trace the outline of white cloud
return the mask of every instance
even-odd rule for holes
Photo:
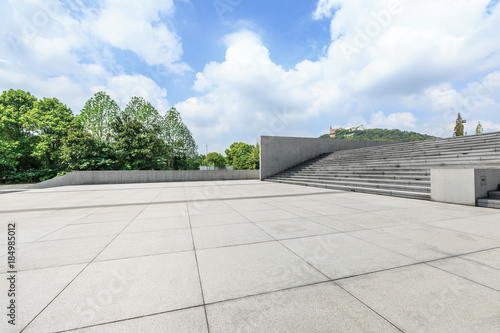
[[[339,1],[335,0],[319,0],[316,6],[316,10],[313,14],[313,18],[317,20],[325,18],[331,18],[332,14],[333,11],[339,7]]]
[[[121,2],[114,0],[107,0],[94,7],[87,7],[78,1],[60,2],[53,0],[36,1],[28,0],[0,2],[0,46],[2,50],[2,60],[0,64],[0,90],[12,88],[27,90],[39,97],[57,97],[78,113],[85,102],[97,90],[104,90],[114,95],[121,104],[135,94],[148,98],[157,107],[163,110],[167,108],[166,89],[160,87],[152,80],[140,75],[126,75],[126,70],[113,54],[113,47],[132,51],[147,64],[162,66],[171,72],[180,73],[191,69],[181,61],[182,53],[182,45],[179,37],[172,28],[167,25],[175,10],[172,0],[162,1]],[[122,96],[118,92],[126,94]]]
[[[89,29],[94,35],[118,48],[131,51],[142,57],[150,65],[163,65],[173,71],[180,73],[190,69],[188,65],[179,62],[182,56],[182,44],[179,36],[164,23],[160,22],[160,16],[171,17],[176,11],[172,0],[157,1],[153,0],[131,1],[108,0],[103,3],[100,11],[94,16],[89,17],[83,24],[85,28]]]
[[[169,105],[166,99],[167,93],[166,89],[161,88],[151,79],[141,75],[120,75],[116,76],[110,77],[104,86],[92,87],[93,93],[104,90],[115,100],[122,109],[126,106],[132,96],[142,97],[151,103],[163,114],[169,109]]]
[[[227,48],[225,61],[221,63],[213,62],[205,66],[203,72],[197,74],[194,89],[201,92],[207,92],[204,96],[191,98],[176,105],[188,122],[195,127],[195,132],[208,136],[216,136],[230,132],[234,133],[240,131],[241,136],[250,136],[256,138],[258,133],[278,134],[286,127],[294,124],[298,124],[303,120],[315,115],[315,105],[323,103],[322,97],[318,95],[314,86],[308,87],[301,86],[305,82],[313,82],[317,80],[313,77],[320,75],[320,69],[314,63],[306,62],[297,65],[297,70],[286,71],[280,66],[272,62],[269,57],[269,51],[262,43],[258,35],[248,31],[242,31],[226,37]],[[317,96],[317,101],[311,104],[311,99]]]
[[[370,116],[370,123],[366,126],[369,128],[374,128],[397,129],[408,130],[415,129],[417,120],[415,116],[411,113],[407,112],[397,113],[393,113],[386,116],[383,111],[379,111]]]

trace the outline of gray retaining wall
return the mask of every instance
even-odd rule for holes
[[[352,149],[399,143],[400,142],[386,141],[352,140],[334,139],[306,138],[288,137],[260,136],[260,179],[263,180],[282,171],[320,155],[320,154]]]
[[[106,184],[148,183],[165,182],[200,181],[233,180],[238,180],[259,179],[259,170],[184,170],[180,171],[78,171],[43,182],[29,186],[28,189],[38,189],[62,186],[77,185]]]
[[[463,168],[449,168],[431,169],[431,200],[439,202],[476,206],[477,199],[482,198],[487,198],[489,191],[497,190],[500,183],[500,167],[487,167],[475,168],[465,167]]]

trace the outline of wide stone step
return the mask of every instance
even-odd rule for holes
[[[488,193],[488,197],[491,199],[500,199],[500,191],[491,191]]]
[[[430,169],[418,169],[412,170],[400,168],[383,168],[385,169],[377,168],[352,168],[344,167],[342,168],[314,169],[310,169],[302,170],[298,169],[282,171],[283,172],[293,173],[318,174],[331,174],[335,173],[342,174],[368,174],[378,175],[411,176],[430,176]]]
[[[382,179],[364,178],[360,178],[330,177],[319,177],[298,175],[290,176],[279,176],[270,177],[274,179],[280,178],[283,179],[289,179],[307,181],[309,180],[314,181],[336,182],[353,183],[360,183],[383,184],[397,185],[418,186],[426,186],[430,187],[430,178],[428,181],[420,180],[404,180]]]
[[[452,166],[456,166],[471,167],[489,165],[493,166],[500,165],[500,158],[490,159],[484,158],[478,159],[463,160],[461,159],[451,159],[439,161],[407,161],[394,163],[389,161],[383,162],[375,162],[370,163],[361,161],[351,164],[344,163],[340,164],[320,165],[312,165],[301,169],[325,169],[333,167],[336,168],[374,168],[378,167],[393,168],[405,168],[410,169],[425,168],[429,169],[433,167]],[[298,167],[293,168],[298,170]]]
[[[373,194],[393,196],[400,197],[425,200],[430,200],[430,193],[426,193],[412,192],[397,190],[389,190],[373,188],[368,188],[352,186],[347,186],[327,184],[313,183],[305,182],[301,182],[286,180],[278,180],[266,179],[266,181],[271,181],[281,183],[291,184],[298,185],[307,186],[337,190],[349,191],[356,192]]]
[[[287,172],[285,173],[281,173],[277,175],[286,177],[301,176],[309,177],[328,178],[344,178],[348,179],[352,178],[357,179],[365,179],[365,178],[377,180],[393,180],[412,181],[416,180],[423,181],[430,181],[430,175],[408,175],[410,176],[402,175],[401,176],[390,174],[381,175],[377,174],[370,174],[360,173],[356,174],[350,173],[318,173],[296,172]]]
[[[477,202],[477,206],[481,207],[490,208],[500,209],[500,199],[495,199],[487,198],[485,199],[478,199]]]
[[[500,160],[500,152],[489,152],[485,153],[467,153],[443,155],[426,156],[422,155],[409,155],[387,156],[375,156],[363,157],[359,156],[347,157],[341,157],[337,156],[334,158],[326,157],[323,159],[316,162],[319,164],[346,163],[371,163],[369,162],[380,163],[390,161],[395,163],[398,162],[438,161],[459,160],[463,161],[473,160]]]
[[[459,147],[447,148],[443,147],[437,148],[415,149],[407,149],[399,151],[382,151],[376,150],[363,152],[353,153],[349,151],[342,151],[331,153],[327,158],[334,158],[338,157],[343,158],[348,158],[352,156],[361,157],[376,157],[380,156],[389,157],[413,155],[422,156],[438,156],[459,155],[463,155],[481,153],[498,154],[500,150],[499,148],[500,142],[493,143],[489,143],[482,146],[473,147]]]
[[[430,184],[427,186],[403,185],[384,183],[359,182],[347,181],[324,180],[304,179],[293,179],[280,177],[276,177],[272,180],[279,180],[294,181],[312,183],[317,184],[338,185],[348,187],[372,188],[390,190],[398,190],[412,192],[430,193]]]
[[[385,159],[374,159],[376,160],[360,159],[346,160],[344,159],[328,161],[321,161],[310,166],[346,165],[350,164],[365,165],[382,165],[388,163],[392,165],[415,165],[459,163],[470,164],[489,161],[490,162],[500,162],[500,154],[494,156],[490,155],[467,156],[459,157],[455,156],[434,158],[413,158],[413,157],[402,159],[403,158]]]
[[[430,157],[432,158],[417,156],[410,156],[394,158],[381,157],[377,158],[374,157],[370,158],[355,158],[349,159],[343,158],[329,159],[325,158],[310,165],[319,165],[356,163],[378,163],[378,164],[390,162],[393,163],[401,163],[410,162],[414,163],[423,162],[430,163],[428,162],[445,161],[472,161],[495,160],[500,160],[500,152],[495,154],[478,154],[474,155],[470,154],[458,155],[440,156]]]

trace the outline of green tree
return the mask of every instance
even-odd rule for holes
[[[135,119],[142,123],[146,128],[151,129],[155,129],[160,124],[161,118],[160,114],[152,105],[152,104],[141,97],[136,97],[134,96],[126,106],[123,112],[131,120]]]
[[[115,150],[108,141],[106,141],[94,136],[85,130],[81,129],[69,132],[67,137],[63,141],[63,145],[61,155],[61,162],[66,171],[93,170],[113,170],[120,168],[117,154]]]
[[[258,155],[259,155],[257,147],[241,142],[235,142],[229,146],[231,147],[225,150],[227,160],[229,165],[233,166],[233,169],[237,170],[248,169],[253,169],[258,168]]]
[[[253,147],[250,153],[250,159],[251,169],[256,170],[260,169],[260,148],[258,142],[254,148]]]
[[[33,106],[25,115],[26,125],[33,134],[39,136],[34,149],[33,155],[39,158],[43,166],[50,168],[58,168],[61,147],[63,138],[67,136],[70,131],[81,128],[80,124],[73,115],[71,109],[62,103],[56,98],[45,98],[35,102]]]
[[[28,92],[11,89],[2,93],[0,97],[0,170],[26,170],[37,167],[37,159],[32,155],[37,138],[26,128],[26,115],[33,107],[37,99]]]
[[[119,157],[120,161],[126,169],[141,170],[167,169],[166,148],[163,140],[159,137],[160,129],[159,125],[151,123],[151,127],[147,127],[137,119],[132,119],[128,114],[121,114],[111,123],[112,137],[114,143],[114,147]]]
[[[82,123],[85,129],[101,140],[108,140],[110,135],[110,130],[109,125],[120,112],[120,109],[116,102],[108,95],[104,91],[98,92],[86,102],[78,117]]]
[[[171,108],[161,120],[161,134],[160,136],[166,144],[169,154],[170,160],[175,161],[185,160],[185,164],[174,163],[174,168],[176,169],[180,168],[195,169],[199,169],[199,159],[197,158],[198,154],[197,150],[198,148],[190,130],[183,122],[179,112],[175,108]]]
[[[477,134],[482,134],[484,131],[481,123],[479,122],[478,122],[475,132]]]
[[[208,164],[212,164],[216,167],[220,169],[224,169],[226,165],[226,161],[223,155],[219,153],[215,152],[212,152],[207,155],[206,160]]]
[[[459,112],[458,114],[455,127],[454,128],[454,132],[453,136],[456,137],[460,136],[464,136],[464,127],[462,118]]]

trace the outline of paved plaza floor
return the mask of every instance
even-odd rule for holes
[[[1,332],[206,332],[500,332],[500,210],[452,205],[423,201],[255,181],[213,182],[78,186],[0,194],[0,272]],[[14,273],[8,273],[7,236],[13,222],[15,226],[16,247]],[[8,324],[9,304],[14,299],[15,326]],[[9,297],[8,292],[13,286],[16,297]]]

